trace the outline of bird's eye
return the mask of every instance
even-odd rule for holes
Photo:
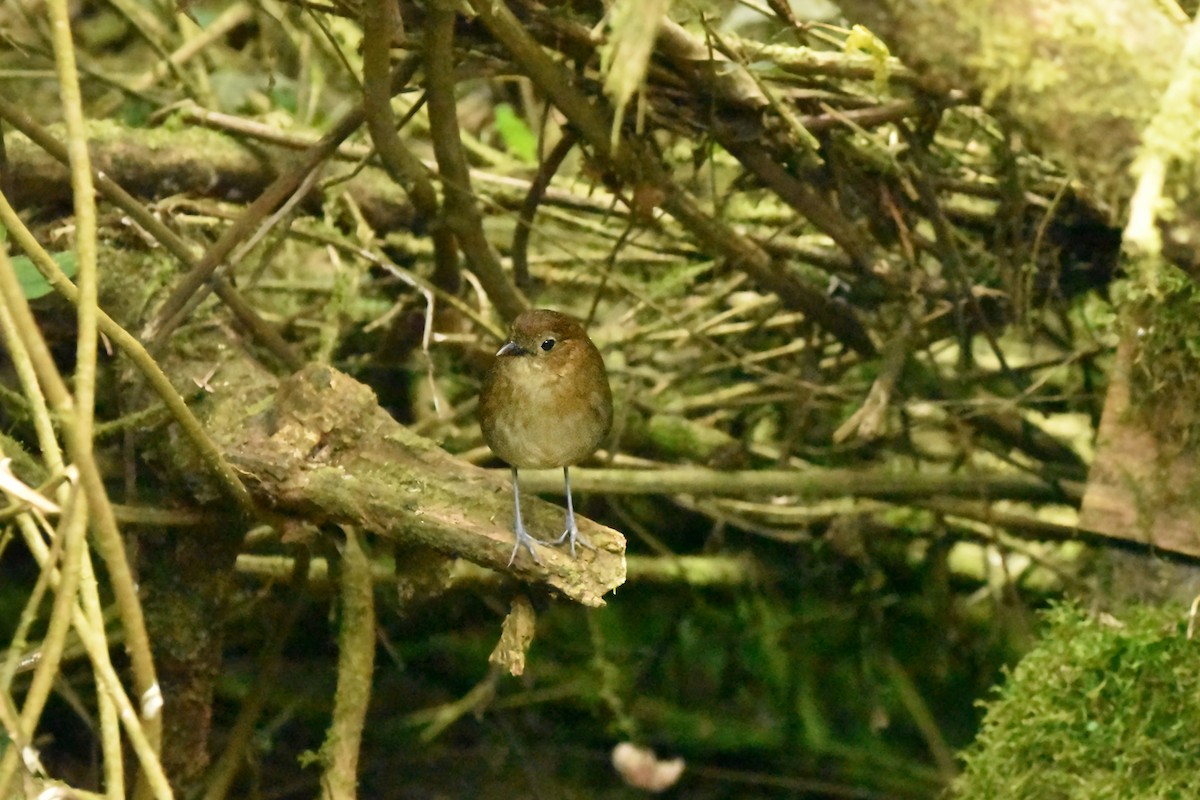
[[[543,340],[540,346],[541,350],[545,352],[548,352],[552,350],[556,344],[556,340],[553,338],[548,338]]]

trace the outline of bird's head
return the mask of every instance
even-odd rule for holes
[[[586,332],[580,323],[570,316],[548,309],[534,309],[522,313],[512,323],[508,340],[497,352],[497,357],[530,357],[554,362],[567,358],[571,352],[589,342]]]

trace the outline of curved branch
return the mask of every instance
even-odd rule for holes
[[[430,8],[426,24],[426,64],[428,95],[428,110],[433,148],[443,180],[444,210],[443,222],[453,232],[466,257],[470,268],[479,279],[489,297],[505,319],[513,319],[529,304],[504,273],[496,255],[484,234],[482,218],[473,195],[468,167],[462,147],[454,88],[453,44],[455,12],[438,0]]]
[[[521,206],[514,233],[510,250],[515,280],[519,287],[526,288],[531,284],[528,265],[528,243],[537,209],[555,174],[577,142],[577,137],[571,129],[563,129],[561,138],[539,166],[538,171],[526,194]]]
[[[391,107],[391,97],[412,75],[418,61],[412,58],[392,76],[390,50],[394,34],[400,29],[399,12],[394,3],[383,0],[367,0],[363,5],[363,110],[369,133],[384,166],[396,183],[408,193],[416,213],[413,229],[419,233],[428,225],[434,248],[436,282],[444,289],[455,291],[459,282],[457,250],[451,232],[439,223],[440,204],[428,169],[397,135],[397,123]]]

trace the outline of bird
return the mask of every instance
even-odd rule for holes
[[[576,556],[576,545],[592,547],[576,528],[568,468],[591,455],[609,433],[613,416],[612,394],[603,358],[579,320],[549,308],[523,311],[512,322],[507,341],[499,349],[481,387],[478,411],[483,438],[493,453],[511,467],[515,514],[514,530],[516,541],[508,563],[510,567],[523,547],[537,564],[542,562],[534,547],[535,542],[557,545],[569,540],[571,556]],[[541,469],[562,467],[567,505],[564,533],[552,541],[537,540],[527,532],[522,521],[518,473],[521,468]]]

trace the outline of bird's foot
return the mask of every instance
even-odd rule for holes
[[[586,549],[595,550],[595,546],[585,537],[580,533],[571,520],[568,524],[567,529],[556,539],[543,541],[544,544],[557,546],[569,541],[570,545],[570,551],[572,558],[576,558],[576,544]]]
[[[527,550],[535,563],[541,565],[542,561],[535,548],[535,544],[540,541],[531,536],[527,533],[522,525],[518,524],[515,528],[515,542],[513,550],[508,563],[509,568],[513,564],[518,553],[523,547]]]

